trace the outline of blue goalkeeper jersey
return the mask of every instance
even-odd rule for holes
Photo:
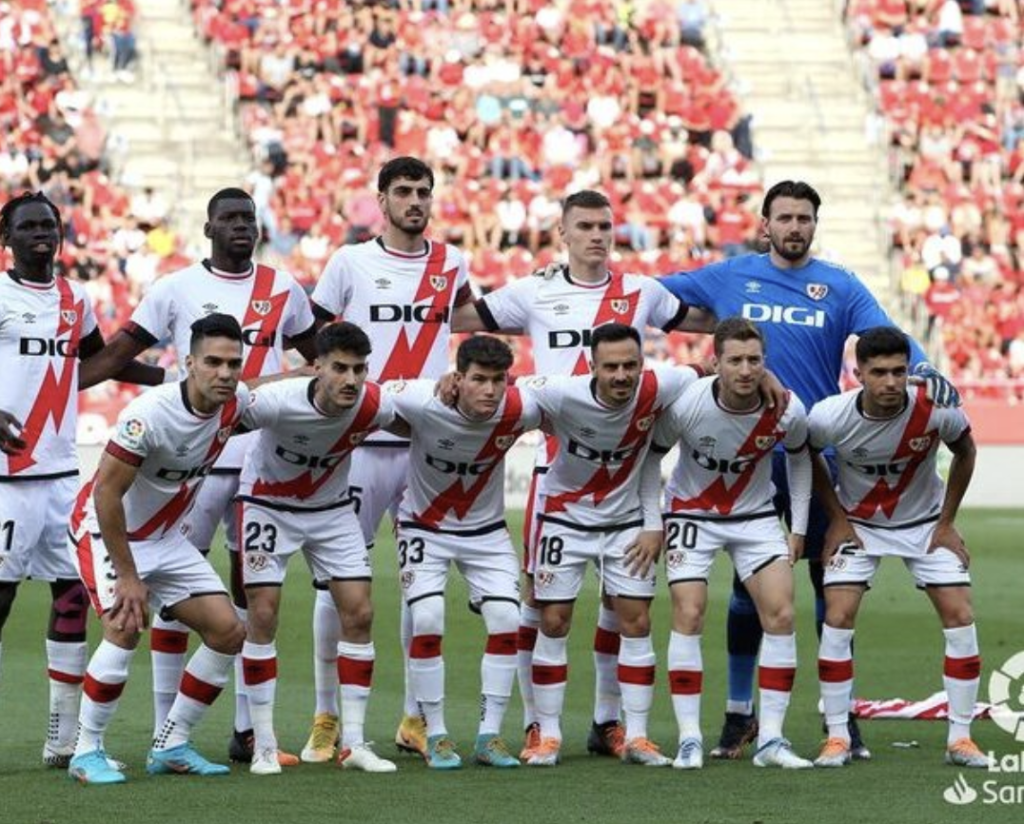
[[[848,337],[873,327],[895,325],[875,298],[853,273],[839,266],[812,258],[808,264],[798,269],[781,269],[773,265],[768,254],[740,256],[687,273],[678,273],[661,279],[662,284],[687,304],[711,310],[719,320],[739,315],[757,323],[766,340],[766,363],[784,385],[794,391],[808,409],[824,398],[838,393],[845,343]],[[928,360],[919,345],[911,340],[911,364]]]

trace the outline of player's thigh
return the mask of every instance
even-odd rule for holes
[[[349,493],[355,503],[356,513],[363,531],[366,544],[372,547],[378,529],[385,513],[390,511],[393,516],[406,485],[409,458],[408,447],[377,447],[365,445],[353,453],[349,476]]]
[[[672,627],[674,631],[690,635],[701,633],[708,602],[707,584],[704,580],[697,579],[693,580],[682,580],[668,583],[672,604]]]
[[[302,546],[305,537],[298,519],[289,513],[261,506],[248,501],[238,501],[236,505],[236,517],[240,533],[239,556],[242,584],[247,589],[259,587],[280,587],[284,582],[287,566],[292,557]]]
[[[0,484],[0,582],[16,583],[28,577],[46,580],[74,579],[78,575],[67,549],[67,528],[73,506],[77,479],[71,478],[42,481],[28,481]]]
[[[229,549],[236,550],[238,537],[235,525],[235,512],[232,500],[238,492],[239,477],[238,473],[222,473],[214,471],[203,483],[193,507],[186,520],[185,530],[190,542],[202,552],[209,551],[218,526],[223,522],[226,530],[226,541]]]
[[[779,559],[786,559],[788,567],[789,547],[781,525],[775,516],[770,517],[723,521],[718,526],[720,539],[730,557],[740,581],[749,588],[749,581],[760,571],[767,568]]]
[[[400,527],[396,542],[396,552],[402,596],[408,605],[436,596],[444,596],[450,564],[457,551],[457,539],[429,531]]]
[[[571,602],[575,600],[580,590],[588,564],[599,557],[600,551],[599,543],[600,533],[586,532],[549,521],[542,521],[537,536],[533,581],[534,600],[539,604],[551,602]]]
[[[353,510],[348,508],[290,516],[294,519],[295,527],[303,539],[303,551],[316,587],[321,588],[330,581],[352,581],[368,583],[372,580],[372,561],[361,526]]]
[[[456,556],[455,561],[469,588],[471,604],[478,605],[485,600],[503,600],[519,602],[519,577],[518,560],[507,530],[502,530],[476,538]]]
[[[160,605],[163,614],[185,623],[198,631],[209,628],[210,624],[198,621],[205,609],[201,607],[198,613],[189,602],[206,603],[207,596],[227,596],[226,587],[206,557],[183,536],[175,534],[156,541],[139,542],[133,545],[133,556],[146,570],[145,582],[150,591],[150,599]],[[228,599],[227,605],[234,622],[224,620],[217,625],[223,628],[238,621]],[[219,608],[214,614],[222,618]]]
[[[777,557],[762,567],[744,582],[757,608],[759,619],[766,632],[775,633],[788,633],[792,631],[794,619],[793,614],[793,574],[787,558]]]

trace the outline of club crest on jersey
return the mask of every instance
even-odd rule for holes
[[[930,448],[932,441],[931,436],[922,436],[910,439],[908,445],[911,450],[915,452],[922,452],[926,451]]]
[[[620,298],[614,298],[616,299],[611,299],[609,305],[613,312],[620,315],[624,315],[628,313],[630,309],[630,303],[628,299]]]
[[[551,586],[554,582],[556,577],[554,572],[549,570],[538,570],[535,577],[537,585],[541,588]]]
[[[402,588],[407,589],[414,583],[415,577],[415,572],[412,570],[406,570],[401,573],[400,580]]]
[[[775,445],[777,438],[773,435],[768,435],[764,436],[757,436],[755,439],[755,445],[758,450],[764,451],[769,449]]]
[[[498,449],[504,451],[508,449],[512,446],[516,439],[516,435],[502,435],[495,438],[495,443]]]
[[[676,569],[680,567],[685,563],[686,557],[686,553],[681,550],[671,550],[666,555],[666,565],[668,569]]]
[[[68,325],[72,325],[78,321],[78,313],[74,310],[61,310],[61,317],[64,323]]]
[[[357,432],[349,435],[349,440],[350,444],[354,447],[360,445],[364,441],[367,436],[367,432]]]
[[[441,275],[430,275],[430,285],[438,292],[442,292],[446,289],[448,282],[448,277]]]
[[[219,429],[216,435],[218,442],[222,444],[225,443],[232,433],[234,426],[226,426]]]
[[[254,300],[250,303],[254,312],[261,316],[265,316],[269,314],[272,308],[272,302],[269,300]]]
[[[265,552],[251,551],[246,553],[245,559],[248,569],[257,573],[262,571],[269,565],[269,557]]]
[[[647,432],[651,427],[656,419],[656,415],[648,415],[636,421],[636,428],[642,432]]]
[[[825,298],[829,291],[829,287],[825,284],[811,283],[806,285],[806,292],[809,297],[815,301],[819,301]]]
[[[122,423],[119,434],[121,441],[126,445],[133,448],[139,448],[142,444],[142,440],[146,430],[145,424],[142,420],[135,418],[126,420]]]

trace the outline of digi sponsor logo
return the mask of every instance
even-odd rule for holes
[[[743,317],[756,323],[779,323],[789,325],[819,328],[824,328],[826,315],[824,310],[811,310],[804,307],[783,306],[754,303],[744,303],[742,310]]]

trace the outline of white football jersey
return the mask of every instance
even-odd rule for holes
[[[925,387],[908,387],[906,408],[895,417],[884,419],[866,418],[861,405],[862,390],[855,390],[827,398],[814,406],[809,416],[810,442],[813,449],[835,448],[838,471],[838,497],[851,520],[886,526],[905,526],[936,517],[940,513],[945,487],[936,470],[938,442],[953,443],[970,430],[970,424],[962,408],[937,408],[926,396]]]
[[[184,377],[185,359],[189,352],[192,323],[210,313],[222,313],[235,317],[243,329],[243,380],[276,374],[283,372],[285,339],[313,334],[314,319],[308,297],[300,285],[286,272],[258,264],[248,273],[237,275],[213,272],[206,262],[195,264],[161,278],[154,283],[135,310],[126,329],[133,337],[149,345],[168,339],[176,348],[180,375]],[[238,470],[252,435],[233,438],[218,464],[218,469]]]
[[[445,406],[434,394],[435,382],[430,380],[392,382],[385,386],[385,393],[391,395],[398,414],[411,425],[412,433],[408,483],[399,510],[399,524],[410,522],[440,531],[471,532],[502,524],[505,517],[504,486],[504,456],[521,434],[540,425],[542,411],[530,394],[509,386],[501,404],[490,419],[479,421],[469,419],[456,409]]]
[[[558,442],[557,454],[542,482],[543,508],[539,517],[585,527],[627,526],[642,519],[640,495],[640,471],[648,451],[657,419],[699,375],[688,367],[661,367],[643,370],[635,397],[621,408],[607,407],[596,398],[593,378],[588,375],[565,378],[530,378],[516,383],[536,398]]]
[[[438,378],[449,369],[450,320],[453,308],[472,299],[464,257],[456,248],[446,244],[428,241],[425,253],[410,255],[387,249],[380,237],[360,244],[342,246],[331,256],[312,294],[312,302],[331,316],[338,316],[361,327],[369,335],[373,348],[369,361],[369,378],[379,382],[402,379]],[[371,440],[395,441],[400,439],[383,433]]]
[[[17,457],[0,453],[0,477],[49,478],[75,474],[78,468],[76,439],[78,379],[80,342],[96,330],[97,324],[90,301],[81,284],[59,277],[45,285],[17,279],[7,271],[0,275],[0,363],[4,364],[0,383],[0,408],[16,417],[25,426],[20,434],[27,448]]]
[[[376,383],[367,382],[355,404],[338,416],[324,415],[314,401],[316,379],[292,378],[264,385],[254,390],[243,420],[246,426],[260,431],[245,456],[239,486],[238,497],[271,505],[275,508],[298,511],[323,510],[350,502],[348,477],[352,451],[373,431],[392,422],[394,415],[391,401]]]
[[[209,474],[243,415],[249,401],[249,390],[240,382],[235,396],[218,411],[210,415],[202,415],[194,410],[187,397],[186,381],[157,387],[130,401],[119,416],[115,433],[106,446],[106,453],[139,469],[123,500],[128,538],[132,541],[155,540],[180,529],[197,496],[205,477]],[[92,491],[96,476],[80,490],[71,525],[73,534],[99,531]]]
[[[782,420],[777,420],[775,411],[762,404],[751,412],[734,412],[722,406],[718,398],[719,380],[714,376],[695,381],[659,419],[655,433],[655,448],[666,451],[679,442],[679,458],[666,487],[666,512],[694,512],[713,517],[733,517],[773,512],[772,453],[778,443],[789,452],[796,453],[807,447],[807,413],[798,398],[792,394]]]
[[[482,319],[489,331],[522,330],[531,338],[536,373],[549,376],[590,374],[590,337],[592,330],[603,324],[614,322],[632,326],[643,334],[648,325],[666,330],[674,328],[686,315],[687,307],[653,278],[638,275],[613,273],[601,283],[590,284],[574,281],[567,272],[549,279],[530,275],[485,295],[479,305]]]

